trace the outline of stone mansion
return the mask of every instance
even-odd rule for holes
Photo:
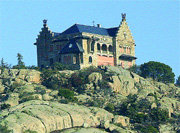
[[[126,19],[126,14],[122,14],[122,21],[118,27],[108,28],[102,28],[100,24],[97,24],[97,26],[92,26],[77,24],[72,25],[72,26],[61,33],[52,32],[47,25],[47,20],[43,20],[43,27],[34,44],[37,46],[37,55],[38,67],[44,67],[53,65],[54,62],[59,62],[65,64],[72,65],[75,69],[79,69],[93,65],[93,66],[106,65],[110,65],[115,66],[119,65],[124,68],[128,68],[135,64],[135,43],[132,36],[131,32],[127,24]]]

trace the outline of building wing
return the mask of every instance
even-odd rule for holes
[[[82,33],[82,32],[95,34],[102,35],[111,36],[115,36],[116,33],[118,28],[117,27],[108,29],[99,27],[91,26],[83,25],[79,24],[75,24],[63,32],[61,33],[63,34],[67,34],[78,33]]]

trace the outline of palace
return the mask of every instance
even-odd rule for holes
[[[126,19],[126,14],[122,14],[122,21],[118,27],[108,28],[102,28],[100,24],[97,24],[97,26],[92,26],[77,24],[72,25],[72,26],[61,33],[52,32],[47,25],[47,20],[43,20],[43,27],[34,44],[37,46],[37,55],[38,67],[44,67],[53,65],[54,62],[59,62],[65,64],[72,65],[75,69],[79,69],[93,65],[93,66],[106,65],[110,65],[115,66],[119,65],[124,68],[128,68],[135,64],[135,43],[132,36],[131,32],[127,24]]]

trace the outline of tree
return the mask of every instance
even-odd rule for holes
[[[21,60],[23,60],[23,56],[19,53],[17,53],[18,66],[23,66],[24,64],[25,63]]]
[[[139,75],[141,74],[140,67],[139,65],[133,65],[133,66],[129,68],[129,71],[133,72]]]
[[[147,62],[149,63],[145,63],[140,66],[141,74],[142,77],[147,78],[151,78],[159,82],[168,83],[174,83],[174,79],[175,75],[172,71],[172,68],[169,66],[163,63],[152,61]]]
[[[176,85],[179,86],[180,86],[180,75],[176,81]]]
[[[1,71],[4,71],[5,68],[8,68],[6,69],[10,68],[10,65],[6,64],[8,63],[5,63],[3,58],[2,57],[0,67]]]
[[[26,68],[24,62],[21,60],[23,60],[23,56],[19,53],[17,53],[17,56],[18,64],[12,67],[15,69],[25,69]]]

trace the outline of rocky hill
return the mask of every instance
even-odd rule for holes
[[[173,84],[166,84],[149,79],[145,79],[134,73],[123,69],[120,67],[105,66],[107,67],[95,68],[88,68],[84,70],[74,71],[67,70],[58,72],[51,73],[51,71],[41,72],[35,70],[19,69],[21,70],[13,69],[0,71],[0,105],[1,109],[0,116],[0,132],[12,132],[16,133],[25,132],[36,132],[40,133],[49,132],[99,132],[166,132],[179,132],[180,114],[180,89]]]

